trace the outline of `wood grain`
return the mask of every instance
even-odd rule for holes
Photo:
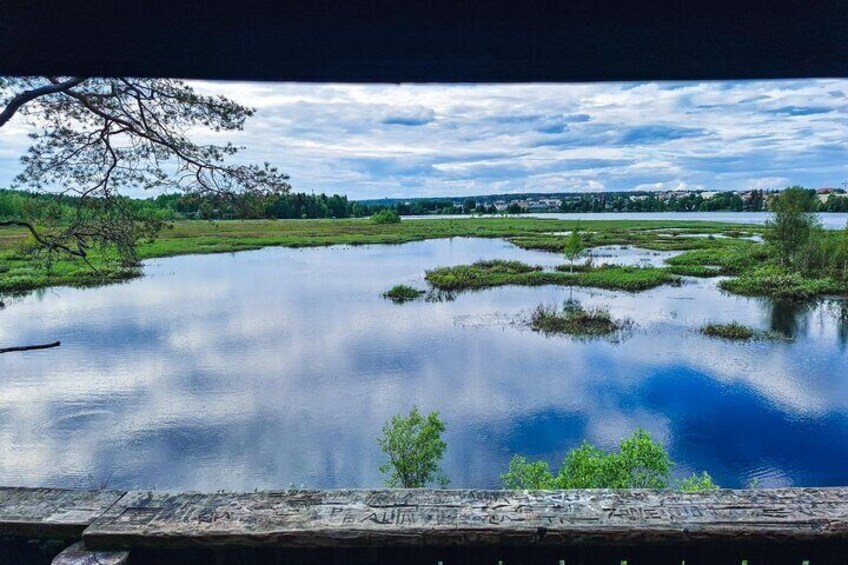
[[[124,551],[106,552],[95,552],[87,550],[81,541],[69,547],[64,550],[52,560],[52,565],[126,565],[130,563],[129,558],[129,553]]]
[[[62,539],[79,537],[94,518],[102,514],[120,499],[124,492],[106,491],[81,491],[40,488],[22,488],[0,487],[0,535],[25,536]]]
[[[669,491],[612,490],[520,492],[516,491],[359,490],[197,494],[132,491],[93,522],[83,535],[87,547],[96,549],[196,547],[201,546],[350,547],[492,545],[667,543],[720,540],[757,542],[848,539],[848,488],[794,489],[724,490],[707,493],[684,493]]]

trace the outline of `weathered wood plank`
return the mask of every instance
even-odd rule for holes
[[[38,538],[72,538],[79,537],[92,520],[103,513],[119,500],[125,492],[105,491],[80,491],[40,488],[20,488],[0,487],[0,535],[27,536]]]
[[[96,552],[87,550],[82,542],[77,542],[64,550],[52,560],[52,565],[125,565],[129,564],[129,553],[124,551],[102,552]]]
[[[110,549],[146,547],[253,546],[310,547],[495,545],[678,542],[723,540],[748,541],[848,539],[848,488],[820,489],[770,489],[739,491],[725,490],[708,493],[683,493],[668,491],[440,491],[426,490],[328,491],[300,491],[227,494],[188,494],[129,492],[117,505],[95,520],[83,535],[87,548]]]

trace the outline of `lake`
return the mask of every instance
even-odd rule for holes
[[[566,451],[586,439],[608,449],[641,426],[668,447],[679,475],[706,469],[723,486],[848,485],[848,308],[839,301],[800,306],[732,296],[718,291],[715,279],[687,279],[680,287],[662,287],[638,294],[559,287],[507,287],[461,294],[451,301],[392,304],[380,294],[397,283],[424,287],[424,270],[482,259],[514,259],[549,266],[562,262],[556,254],[522,250],[502,240],[457,238],[395,245],[293,249],[278,248],[224,255],[189,256],[147,261],[145,278],[95,289],[55,288],[10,301],[0,313],[0,344],[28,344],[62,340],[60,349],[0,355],[0,485],[218,490],[246,490],[300,486],[320,488],[380,486],[378,467],[383,459],[375,442],[386,419],[413,406],[440,411],[448,426],[445,469],[455,487],[497,487],[513,453],[547,460],[556,467]],[[636,327],[618,343],[549,337],[528,330],[523,321],[538,304],[557,304],[569,298],[609,308],[613,316],[632,318]],[[702,336],[695,329],[705,322],[733,320],[790,334],[794,342],[727,343]],[[670,254],[608,249],[601,255],[631,264],[654,263]]]
[[[764,225],[771,214],[766,212],[633,212],[624,212],[620,213],[533,213],[510,215],[510,217],[533,217],[566,220],[624,220],[697,221],[718,222],[757,225]],[[825,229],[844,229],[848,223],[848,213],[819,213],[818,216]],[[457,219],[471,216],[453,215],[439,215],[402,216],[406,219]]]

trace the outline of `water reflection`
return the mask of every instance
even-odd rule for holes
[[[764,484],[832,485],[848,483],[848,399],[845,304],[809,306],[803,309],[719,293],[714,280],[692,279],[680,287],[665,287],[638,294],[552,287],[495,289],[456,295],[452,301],[417,301],[397,306],[380,295],[396,283],[425,288],[423,273],[429,267],[500,258],[553,266],[562,260],[555,254],[521,250],[501,240],[454,239],[385,246],[263,250],[232,255],[190,256],[150,262],[145,279],[99,289],[58,289],[9,302],[0,315],[0,344],[62,340],[61,349],[0,357],[0,484],[73,486],[110,476],[114,488],[229,489],[378,486],[381,457],[375,440],[385,419],[416,404],[423,410],[439,409],[448,423],[446,468],[455,487],[495,487],[513,452],[545,458],[556,465],[566,450],[586,438],[608,448],[641,425],[668,445],[681,473],[705,468],[724,486],[740,486],[757,477]],[[569,297],[587,307],[606,306],[614,317],[635,320],[634,334],[621,344],[546,338],[516,323],[539,304],[560,304]],[[693,330],[706,320],[739,322],[793,334],[796,341],[731,344],[703,337]]]
[[[808,320],[807,316],[814,307],[815,302],[806,302],[787,300],[763,300],[768,306],[770,313],[770,329],[775,332],[793,339],[801,335],[805,335],[807,330]]]

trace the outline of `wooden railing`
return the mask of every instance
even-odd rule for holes
[[[134,565],[149,563],[358,563],[469,563],[617,564],[771,564],[817,565],[848,564],[848,488],[725,490],[703,493],[627,490],[544,491],[418,490],[352,490],[198,494],[132,491],[128,492],[0,488],[0,536],[80,540],[84,543],[55,562],[69,565],[100,551],[101,562],[118,563],[128,551]]]

